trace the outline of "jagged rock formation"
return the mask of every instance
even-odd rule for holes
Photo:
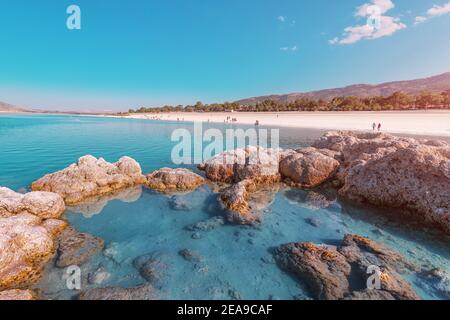
[[[58,219],[64,211],[64,203],[59,195],[43,192],[34,192],[23,195],[6,188],[0,188],[0,290],[21,288],[32,284],[40,278],[43,267],[51,258],[55,250],[55,239],[67,225],[64,221]]]
[[[78,162],[61,171],[47,175],[32,183],[32,190],[37,191],[49,191],[59,194],[64,200],[67,205],[73,205],[81,202],[91,197],[102,195],[117,190],[145,183],[146,180],[142,173],[140,165],[133,159],[128,157],[123,157],[117,162],[113,164],[107,162],[101,158],[97,159],[89,155],[80,158]]]
[[[294,274],[307,284],[313,295],[318,299],[328,300],[343,299],[379,299],[414,300],[420,298],[408,283],[397,273],[406,269],[410,270],[415,268],[397,253],[382,245],[366,238],[355,235],[346,235],[339,248],[309,243],[292,243],[283,245],[276,249],[275,258],[281,267]],[[366,272],[371,265],[379,268],[380,289],[367,289],[367,280],[370,275]]]
[[[412,214],[430,225],[434,223],[448,233],[450,232],[450,145],[446,142],[431,140],[418,140],[410,138],[403,138],[381,133],[330,132],[314,143],[315,147],[329,149],[340,153],[341,157],[339,170],[337,176],[342,186],[339,191],[340,195],[353,201],[370,203],[376,205],[397,208],[404,212]]]

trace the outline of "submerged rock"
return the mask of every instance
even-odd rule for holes
[[[90,284],[99,285],[105,282],[106,281],[111,277],[111,273],[110,273],[103,268],[100,267],[95,271],[91,273],[88,274],[88,283]]]
[[[236,183],[247,179],[251,179],[259,183],[271,183],[280,181],[279,170],[279,163],[280,151],[273,149],[267,149],[260,147],[249,146],[243,149],[239,149],[223,152],[213,157],[202,164],[199,168],[205,171],[207,178],[215,182]]]
[[[336,196],[330,192],[324,192],[324,190],[310,190],[292,189],[288,189],[284,194],[287,199],[292,202],[308,209],[316,211],[321,209],[326,208],[333,204],[336,200]]]
[[[188,211],[192,210],[191,204],[189,200],[189,199],[184,196],[178,195],[174,195],[176,196],[172,196],[169,201],[169,205],[171,208],[172,209],[176,211]]]
[[[201,262],[203,259],[203,257],[197,252],[192,250],[186,249],[184,249],[179,251],[179,255],[185,259],[185,260],[190,262],[197,263]]]
[[[164,253],[158,252],[154,252],[152,253],[137,257],[133,262],[133,266],[138,270],[140,275],[147,281],[153,285],[158,287],[162,287],[165,279],[170,271],[170,259],[168,255]]]
[[[57,193],[63,198],[66,204],[71,205],[79,203],[86,199],[91,197],[109,193],[113,191],[145,183],[145,178],[142,174],[141,167],[134,159],[127,157],[123,157],[117,162],[113,164],[108,162],[101,158],[97,159],[93,156],[87,155],[79,159],[78,162],[61,171],[44,176],[32,184],[32,190],[37,191],[48,191]]]
[[[49,192],[31,192],[24,194],[15,192],[7,188],[0,187],[0,217],[10,217],[22,213],[29,213],[44,219],[53,218],[59,218],[65,210],[64,200],[57,194]]]
[[[351,271],[351,267],[344,257],[335,250],[310,243],[291,243],[279,247],[276,252],[276,258],[279,264],[284,268],[298,276],[303,281],[304,281],[317,298],[323,300],[342,299],[349,291],[349,285],[348,278]]]
[[[156,290],[152,286],[148,285],[144,285],[139,287],[131,288],[110,287],[104,288],[97,288],[88,290],[81,293],[78,298],[80,300],[154,300],[158,299],[158,295]]]
[[[252,212],[250,206],[248,202],[250,196],[250,192],[256,190],[256,186],[252,180],[245,180],[235,184],[230,187],[223,190],[220,195],[221,202],[228,211],[227,220],[232,223],[243,224],[252,224],[260,221],[260,213],[256,212]]]
[[[13,290],[9,290],[0,292],[0,301],[5,300],[10,300],[8,301],[17,300],[35,300],[36,296],[34,292],[30,290],[26,290],[12,289]]]
[[[283,178],[291,185],[303,188],[312,188],[317,186],[332,178],[336,172],[336,171],[339,166],[339,162],[329,155],[330,150],[320,150],[313,148],[306,148],[299,150],[295,153],[288,156],[280,162],[280,172]]]
[[[376,133],[329,132],[313,144],[318,148],[327,148],[341,153],[341,164],[337,176],[342,185],[339,194],[348,199],[359,202],[367,202],[375,205],[399,208],[399,212],[410,213],[431,225],[437,225],[445,231],[450,234],[450,145],[445,142],[440,142],[397,137],[388,134]]]
[[[222,205],[226,210],[226,217],[229,223],[244,224],[254,224],[260,222],[265,209],[273,202],[276,193],[279,189],[279,184],[272,185],[258,184],[252,179],[247,179],[232,185],[229,187],[224,189],[220,194],[220,201]]]
[[[321,225],[321,221],[319,219],[313,218],[305,218],[305,222],[314,227],[319,227]]]
[[[101,239],[85,233],[79,233],[71,227],[68,227],[62,234],[59,239],[58,256],[56,262],[56,266],[62,268],[74,265],[80,266],[86,262],[95,254],[103,249],[104,245],[104,241]]]
[[[152,189],[163,192],[184,191],[193,191],[206,182],[204,178],[195,173],[190,170],[182,168],[173,169],[169,168],[162,168],[148,175],[147,176],[147,186]]]
[[[445,299],[450,300],[450,271],[442,269],[436,268],[434,269],[421,272],[420,277],[420,285],[429,291],[433,291],[439,296]]]
[[[414,268],[403,257],[385,246],[363,237],[355,235],[346,235],[341,245],[337,248],[309,243],[292,243],[280,246],[275,252],[275,257],[280,266],[298,276],[308,287],[317,299],[378,299],[415,300],[420,298],[407,281],[402,278],[397,271],[402,271],[406,268]],[[380,289],[367,289],[368,278],[371,274],[367,274],[369,266],[376,266],[379,270]]]
[[[220,227],[225,224],[225,222],[224,218],[220,216],[216,216],[203,221],[198,222],[192,225],[187,226],[186,229],[190,231],[210,231]]]

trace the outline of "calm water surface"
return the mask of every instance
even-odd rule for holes
[[[388,220],[383,214],[390,214],[375,209],[358,207],[339,201],[331,194],[319,191],[315,193],[287,188],[268,196],[271,204],[266,210],[262,224],[256,227],[226,225],[207,231],[191,231],[189,226],[224,214],[217,203],[217,195],[207,185],[188,195],[167,196],[144,188],[135,188],[79,206],[67,210],[65,216],[77,230],[90,233],[105,240],[106,249],[82,266],[83,288],[117,286],[130,287],[146,283],[132,263],[136,257],[149,254],[162,260],[166,267],[157,286],[163,299],[305,299],[310,295],[299,282],[278,268],[271,255],[271,250],[278,245],[295,241],[309,241],[318,243],[337,244],[347,232],[359,234],[384,243],[398,251],[418,265],[429,268],[436,267],[449,270],[450,250],[448,237],[418,228],[409,222]],[[114,162],[124,155],[131,156],[140,163],[145,173],[166,166],[175,167],[170,159],[171,149],[177,143],[170,140],[173,130],[179,128],[192,129],[192,124],[186,123],[88,117],[36,115],[0,115],[0,185],[16,190],[28,189],[31,182],[48,173],[63,169],[83,155],[90,154]],[[69,299],[77,293],[65,288],[64,270],[55,268],[50,263],[46,276],[38,285],[45,297],[56,299]],[[297,147],[306,146],[323,132],[313,130],[280,129],[281,147]],[[421,296],[427,299],[443,299],[448,298],[421,278],[411,274],[404,274]],[[86,275],[100,271],[110,275],[100,284],[88,284]],[[183,249],[193,250],[202,257],[198,261],[186,261],[177,253]],[[323,201],[320,206],[313,199],[319,195]],[[233,126],[212,124],[222,130]],[[307,223],[312,217],[319,226]]]

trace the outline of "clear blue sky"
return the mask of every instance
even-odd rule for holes
[[[166,0],[39,0],[0,0],[0,101],[37,108],[68,110],[124,110],[142,105],[151,106],[194,103],[199,100],[207,103],[229,101],[252,96],[313,90],[359,83],[377,83],[387,81],[423,77],[450,71],[450,0]],[[376,1],[381,6],[384,25],[378,34],[367,34],[358,29],[343,34],[346,27],[365,26],[367,18],[357,14],[359,6]],[[82,30],[67,30],[66,25],[66,7],[76,3],[81,9]]]

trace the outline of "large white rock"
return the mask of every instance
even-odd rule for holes
[[[316,142],[314,146],[320,148],[328,148],[341,153],[341,164],[337,176],[342,184],[339,194],[348,199],[360,202],[366,202],[380,206],[394,207],[407,214],[411,213],[428,223],[437,225],[450,234],[450,145],[446,142],[431,140],[420,140],[396,137],[388,134],[361,134],[349,132],[330,132]]]
[[[44,265],[51,257],[54,251],[54,240],[52,235],[42,224],[42,219],[34,215],[27,213],[22,213],[6,218],[0,217],[0,290],[20,287],[31,284],[37,280]]]
[[[236,183],[248,179],[261,182],[273,182],[279,180],[279,168],[280,150],[270,149],[259,147],[250,146],[243,149],[230,150],[219,154],[208,160],[199,167],[205,171],[208,179],[217,182]]]
[[[101,158],[97,159],[93,156],[87,155],[79,159],[78,162],[61,171],[47,175],[36,181],[32,185],[32,190],[37,191],[47,191],[54,192],[62,196],[66,204],[73,205],[81,202],[87,198],[109,193],[116,190],[145,183],[146,180],[142,173],[140,165],[133,159],[128,157],[123,157],[117,162],[113,164],[108,162]]]

